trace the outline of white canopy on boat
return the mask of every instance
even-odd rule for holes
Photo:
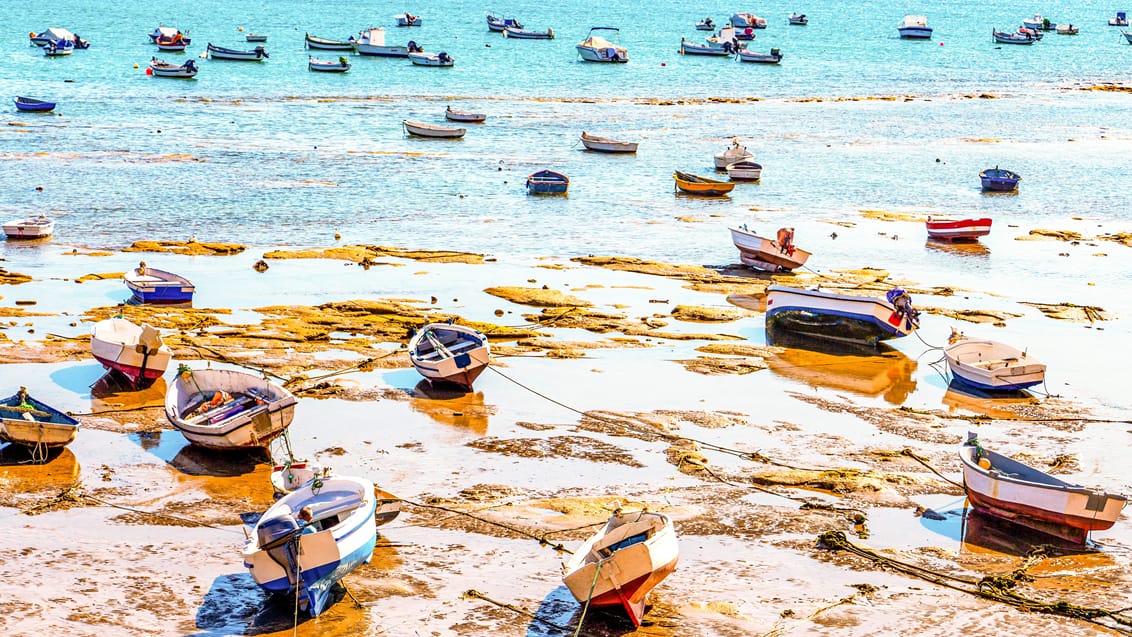
[[[74,41],[75,37],[73,33],[66,29],[57,27],[52,27],[45,30],[41,35],[49,37],[52,40],[63,40]]]

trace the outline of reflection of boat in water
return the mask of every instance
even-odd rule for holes
[[[31,449],[20,445],[7,445],[0,448],[0,481],[7,492],[28,495],[47,493],[54,495],[78,482],[80,471],[80,466],[73,452],[66,448],[49,449],[46,461],[40,464],[35,464],[36,458]]]
[[[1026,405],[1040,402],[1035,397],[1021,390],[1012,393],[1006,392],[985,392],[953,380],[949,385],[942,399],[942,403],[949,408],[949,413],[964,411],[982,415],[992,418],[1014,419],[1018,417],[1017,413],[1009,409],[1010,405]]]
[[[990,254],[990,249],[984,244],[980,242],[942,242],[929,239],[925,241],[925,248],[933,251],[947,253],[963,258],[984,258]]]
[[[870,397],[884,396],[885,402],[900,406],[916,388],[916,381],[912,378],[918,363],[898,350],[882,344],[877,347],[817,339],[785,330],[770,329],[767,333],[767,344],[788,348],[783,352],[766,360],[772,373],[813,386],[826,387]]]
[[[132,381],[119,373],[113,371],[109,371],[97,380],[91,387],[91,412],[99,412],[111,410],[136,409],[150,407],[163,408],[167,386],[166,381],[163,377],[158,379],[144,389],[136,390]]]
[[[426,415],[440,423],[470,430],[474,434],[485,435],[488,428],[488,419],[494,409],[485,405],[483,392],[469,392],[457,385],[431,383],[427,380],[422,380],[409,392],[411,396],[409,403],[412,410]]]
[[[958,506],[945,510],[937,510],[920,517],[921,523],[926,529],[960,542],[960,552],[975,554],[995,553],[1025,558],[1035,547],[1046,545],[1053,547],[1060,553],[1076,554],[1087,553],[1087,559],[1111,562],[1111,557],[1097,551],[1089,545],[1084,546],[1064,540],[1005,521],[967,506],[965,499]]]

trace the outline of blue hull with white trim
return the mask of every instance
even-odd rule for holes
[[[772,285],[767,288],[766,326],[768,330],[779,329],[808,334],[823,338],[874,345],[880,341],[907,335],[918,327],[918,314],[912,307],[905,292],[898,289],[888,292],[888,298],[849,295]]]

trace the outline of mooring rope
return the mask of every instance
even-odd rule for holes
[[[547,539],[547,535],[564,532],[570,530],[578,530],[607,523],[604,521],[580,527],[575,529],[559,530],[535,533],[504,523],[487,519],[465,512],[439,505],[425,504],[406,499],[401,499],[402,502],[418,507],[439,510],[474,519],[481,522],[503,528],[519,535],[538,541],[540,545],[547,545],[556,550],[571,554],[574,552],[567,549],[560,543],[556,543]]]
[[[965,491],[965,485],[961,483],[958,483],[943,475],[928,463],[927,460],[917,454],[909,448],[904,448],[901,452],[901,454],[910,457],[947,482]]]

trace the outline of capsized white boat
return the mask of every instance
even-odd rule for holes
[[[773,272],[782,271],[790,271],[802,266],[812,254],[793,245],[794,228],[779,228],[775,239],[762,237],[751,231],[745,225],[730,229],[733,242],[740,254],[740,261],[744,264],[757,269]]]
[[[490,363],[490,346],[485,334],[467,326],[445,323],[430,323],[417,330],[408,345],[410,360],[419,373],[431,382],[442,381],[458,384],[470,390],[474,382]]]
[[[172,351],[164,342],[159,332],[147,323],[138,325],[122,317],[114,317],[97,322],[92,326],[90,344],[92,355],[108,369],[121,373],[137,387],[147,387],[164,374],[172,358]]]
[[[1044,383],[1046,366],[1027,352],[1006,344],[989,340],[971,339],[953,330],[949,346],[943,350],[949,368],[956,380],[979,389],[997,391],[1017,391]]]
[[[214,369],[192,369],[182,364],[175,380],[167,391],[165,401],[165,414],[170,423],[180,431],[190,443],[206,448],[221,450],[244,448],[265,447],[275,438],[283,433],[293,420],[296,399],[290,392],[272,381],[239,371]]]
[[[8,239],[38,239],[48,237],[53,234],[55,223],[53,219],[41,214],[28,218],[11,220],[3,224],[3,230]]]
[[[635,153],[638,148],[638,142],[629,142],[591,135],[584,131],[581,132],[581,140],[585,148],[593,151],[609,153]]]

